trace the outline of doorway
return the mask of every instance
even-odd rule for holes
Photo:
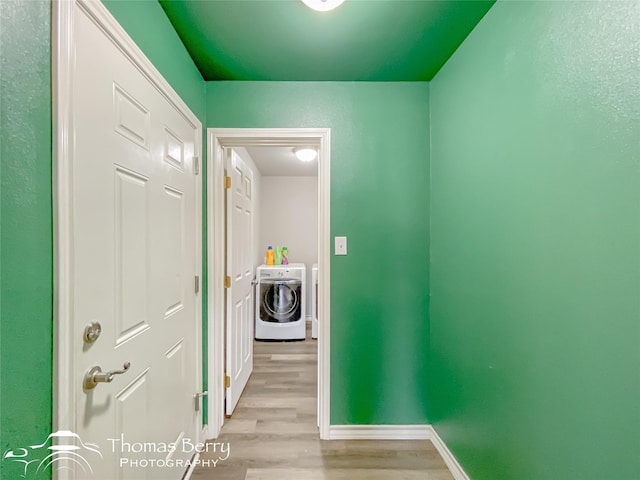
[[[318,262],[320,274],[318,281],[318,308],[321,319],[318,331],[318,421],[321,439],[328,439],[329,435],[330,323],[330,294],[329,290],[330,266],[330,128],[316,129],[268,129],[208,129],[207,137],[209,168],[207,173],[208,269],[208,374],[209,395],[208,400],[208,437],[217,438],[224,423],[225,376],[224,369],[224,328],[226,315],[224,306],[225,290],[224,284],[225,270],[225,149],[232,148],[264,146],[310,146],[318,149]]]

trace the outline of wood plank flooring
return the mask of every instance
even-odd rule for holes
[[[209,466],[198,467],[190,477],[194,480],[439,480],[454,480],[431,441],[343,440],[320,441],[316,421],[317,341],[311,340],[308,331],[308,339],[302,342],[254,342],[254,371],[232,417],[226,420],[219,439],[209,441],[209,452],[202,454],[201,459],[210,461]],[[228,458],[219,461],[213,467],[213,461],[228,456],[212,443],[219,442],[229,445]]]

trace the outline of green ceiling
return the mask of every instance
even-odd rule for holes
[[[315,12],[298,0],[158,0],[206,80],[311,81],[426,81],[432,78],[493,4],[495,0],[460,1],[442,0],[348,0],[332,12]]]

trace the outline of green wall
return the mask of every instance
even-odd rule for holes
[[[51,115],[51,4],[47,1],[1,0],[0,5],[0,157],[1,186],[0,203],[0,292],[1,296],[0,349],[0,458],[7,450],[41,443],[52,430],[52,321],[53,281]],[[150,1],[107,1],[107,7],[204,124],[205,84],[158,3]],[[17,463],[0,461],[0,478],[18,478]]]
[[[0,265],[0,479],[18,478],[22,469],[18,463],[1,462],[2,454],[13,448],[42,443],[51,432],[52,358],[52,237],[51,136],[50,49],[50,6],[48,2],[1,0],[0,8]]]
[[[331,127],[331,236],[346,235],[349,243],[348,256],[331,258],[331,424],[423,424],[427,421],[426,395],[428,327],[429,178],[429,92],[427,83],[207,82],[207,125],[211,127]]]
[[[640,468],[640,126],[639,4],[618,0],[614,2],[497,2],[431,83],[431,327],[429,415],[433,425],[473,479],[562,480],[638,479]]]

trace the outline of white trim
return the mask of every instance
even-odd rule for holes
[[[54,256],[54,284],[53,319],[54,327],[53,350],[53,376],[52,380],[53,396],[53,431],[64,430],[76,431],[74,413],[76,409],[74,392],[70,372],[73,372],[73,336],[72,327],[73,297],[72,291],[73,277],[71,262],[73,249],[72,186],[73,144],[73,95],[74,37],[73,33],[74,5],[68,1],[56,0],[52,7],[52,44],[53,152],[53,206]],[[68,470],[54,470],[52,478],[61,480],[71,478]]]
[[[224,129],[211,128],[206,131],[209,166],[207,175],[208,237],[208,343],[209,354],[208,369],[208,391],[209,432],[215,439],[219,434],[224,421],[224,395],[223,380],[224,358],[224,288],[222,284],[224,268],[224,201],[223,178],[224,174],[223,147],[243,147],[255,145],[293,146],[302,145],[313,145],[319,148],[318,193],[319,223],[318,227],[319,241],[319,270],[321,274],[319,280],[319,304],[322,320],[319,325],[318,362],[319,373],[318,392],[320,439],[328,439],[330,424],[330,294],[329,286],[330,270],[330,128],[311,129],[307,128],[272,128],[261,129],[232,128]]]
[[[321,138],[319,153],[318,182],[319,205],[318,216],[319,220],[318,283],[318,315],[321,320],[318,326],[318,396],[319,400],[318,423],[321,439],[329,439],[330,417],[330,385],[331,381],[330,354],[330,265],[331,253],[330,204],[331,179],[330,164],[331,144],[330,129],[326,129],[325,133]]]
[[[455,480],[470,480],[470,478],[463,469],[455,457],[442,440],[432,426],[428,426],[431,432],[431,436],[430,439],[444,461]]]
[[[428,425],[330,425],[330,440],[426,440],[430,440],[432,435],[432,428]]]
[[[54,301],[53,430],[77,430],[75,415],[76,410],[73,383],[74,360],[73,351],[73,274],[71,263],[73,248],[73,206],[72,189],[74,142],[74,92],[73,77],[75,65],[75,22],[76,8],[82,9],[88,16],[136,67],[157,90],[198,133],[194,147],[196,156],[201,157],[202,137],[202,124],[101,2],[93,0],[54,0],[52,11],[53,152],[54,236]],[[202,238],[201,229],[202,207],[202,182],[196,176],[196,229],[195,233],[196,249],[196,272],[202,272]],[[197,388],[202,391],[202,301],[199,295],[196,300]],[[54,477],[60,480],[69,478],[70,471],[63,469],[53,473]]]
[[[208,295],[208,311],[207,315],[208,329],[208,340],[207,344],[208,356],[208,397],[208,421],[207,426],[211,438],[217,438],[224,422],[224,400],[220,393],[223,389],[224,351],[224,289],[222,275],[211,274],[224,266],[224,201],[222,189],[214,186],[221,186],[223,181],[224,167],[224,158],[222,147],[211,139],[211,133],[209,128],[207,135],[207,227],[208,263],[207,267]]]

